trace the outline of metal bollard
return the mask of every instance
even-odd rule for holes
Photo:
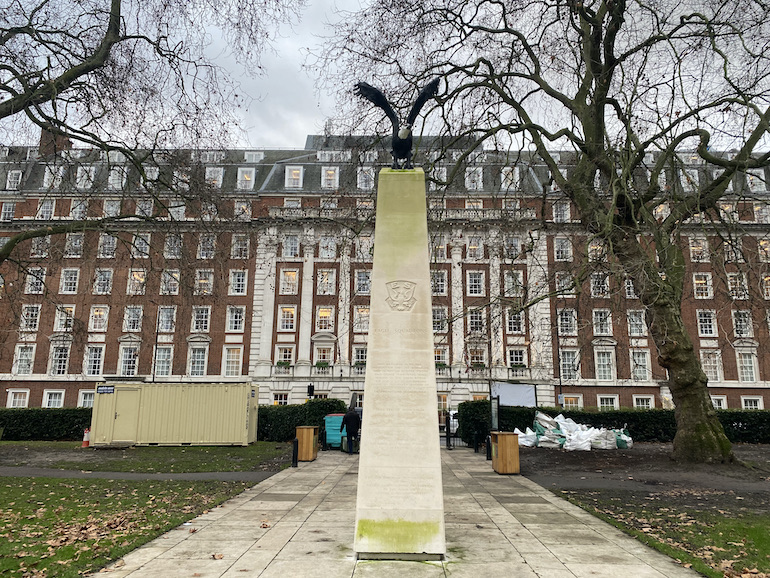
[[[486,459],[488,460],[492,460],[491,435],[490,437],[489,434],[486,438]]]
[[[452,449],[451,436],[451,426],[447,422],[446,429],[446,447],[449,451],[450,450]]]
[[[479,453],[479,435],[477,431],[474,436],[474,453]]]
[[[299,442],[297,438],[294,438],[294,439],[292,443],[293,447],[292,448],[292,462],[291,467],[298,467],[298,454]]]

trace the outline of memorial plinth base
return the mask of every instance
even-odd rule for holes
[[[370,316],[358,482],[356,526],[354,549],[360,559],[433,560],[442,559],[446,551],[433,340],[424,172],[420,169],[410,170],[383,169],[380,173],[377,200],[374,259],[371,283]]]

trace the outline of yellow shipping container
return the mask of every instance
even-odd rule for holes
[[[249,382],[237,383],[151,383],[135,382],[98,385],[94,403],[90,437],[92,446],[171,445],[247,445],[257,440],[258,386]]]

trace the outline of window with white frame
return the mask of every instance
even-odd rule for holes
[[[6,407],[11,408],[24,408],[28,407],[29,397],[29,389],[7,389],[7,398]]]
[[[36,258],[43,258],[48,257],[50,246],[50,236],[46,235],[47,236],[36,237],[32,239],[31,244],[30,252],[30,256]]]
[[[286,235],[283,240],[282,253],[283,258],[295,258],[299,256],[300,247],[299,242],[299,235]]]
[[[84,367],[84,374],[88,376],[98,376],[102,375],[103,369],[104,355],[105,345],[88,345],[85,352]]]
[[[607,256],[607,250],[605,242],[599,239],[592,239],[588,244],[587,248],[587,252],[589,260],[593,262],[599,262],[605,260]]]
[[[699,337],[713,337],[717,336],[716,312],[712,310],[697,310],[696,315],[697,315],[698,331]]]
[[[373,239],[371,235],[359,235],[356,239],[356,258],[363,261],[367,261],[370,260],[373,254]]]
[[[465,186],[467,190],[472,191],[483,190],[483,167],[479,166],[467,167],[465,170]]]
[[[447,348],[443,347],[435,347],[434,350],[434,361],[437,366],[446,366],[448,362],[448,353]]]
[[[594,353],[596,374],[596,379],[599,381],[611,381],[615,379],[614,351],[603,349],[595,349]]]
[[[710,254],[707,239],[700,237],[690,237],[689,240],[690,257],[692,262],[708,262]]]
[[[54,343],[51,347],[49,358],[49,375],[57,376],[67,374],[70,350],[70,346]]]
[[[446,239],[443,235],[433,235],[430,240],[430,253],[432,261],[440,261],[446,259],[447,256]]]
[[[242,190],[253,190],[255,179],[255,168],[245,167],[239,167],[237,171],[237,181],[236,185],[237,189]]]
[[[201,233],[199,237],[199,241],[197,249],[197,258],[206,260],[214,258],[215,252],[215,245],[216,241],[214,233]]]
[[[100,233],[97,250],[97,258],[114,258],[116,254],[117,238],[111,234],[105,233]]]
[[[593,323],[593,333],[597,336],[608,336],[612,335],[612,321],[610,309],[595,309],[592,311]]]
[[[164,269],[161,274],[161,278],[159,292],[162,295],[176,295],[179,293],[180,283],[180,269]]]
[[[247,221],[251,220],[252,214],[252,205],[250,201],[244,200],[235,200],[233,210],[233,216],[235,220],[240,221]]]
[[[131,248],[131,254],[132,258],[148,258],[149,256],[151,233],[135,233],[133,237]]]
[[[120,346],[119,363],[120,376],[136,376],[138,372],[138,367],[139,347],[136,345],[130,344],[132,345],[124,345]]]
[[[208,355],[208,346],[200,345],[193,345],[189,347],[188,358],[188,375],[195,377],[204,376],[206,375]]]
[[[105,305],[93,305],[90,309],[88,327],[88,332],[106,332],[108,326],[109,306]]]
[[[294,269],[280,269],[280,276],[279,293],[282,295],[293,295],[298,293],[298,270]]]
[[[136,200],[135,208],[135,212],[136,216],[144,218],[148,218],[152,217],[154,209],[154,200],[151,198],[140,198]]]
[[[164,257],[167,259],[177,259],[181,257],[182,251],[182,235],[177,233],[171,233],[166,236],[164,242]]]
[[[279,309],[279,331],[295,331],[296,325],[296,306],[292,305],[282,305]]]
[[[118,217],[121,213],[121,199],[105,199],[103,202],[103,216],[107,218],[111,218]]]
[[[504,281],[504,295],[507,297],[522,297],[524,293],[524,285],[523,270],[505,270],[503,275]]]
[[[525,314],[523,310],[519,311],[509,308],[506,312],[506,331],[510,334],[524,334],[524,318]]]
[[[431,270],[431,283],[432,295],[437,296],[443,296],[447,295],[447,271],[442,269],[443,270]]]
[[[15,216],[16,206],[16,202],[2,202],[2,208],[0,212],[0,221],[7,222],[13,221]]]
[[[569,309],[557,309],[557,331],[559,336],[573,336],[577,335],[577,318],[575,309],[567,308]]]
[[[233,234],[231,242],[231,259],[248,259],[250,250],[250,242],[248,234]]]
[[[6,183],[6,190],[12,191],[14,190],[18,190],[22,179],[23,172],[20,170],[9,170],[7,174]]]
[[[367,269],[358,269],[355,271],[354,284],[354,290],[356,295],[369,295],[371,288],[371,271]]]
[[[192,308],[191,323],[191,332],[196,333],[205,333],[209,331],[210,325],[211,306],[195,306]]]
[[[465,199],[465,208],[469,210],[477,211],[483,209],[483,201],[480,199]]]
[[[19,331],[35,332],[39,329],[39,325],[41,308],[41,304],[26,304],[22,306],[19,324]]]
[[[126,172],[125,167],[111,167],[108,174],[108,188],[111,190],[120,190],[125,186]],[[145,173],[150,180],[151,171],[147,169],[146,168]],[[157,168],[156,166],[151,168]]]
[[[123,332],[140,332],[142,326],[143,306],[139,305],[131,305],[125,307],[124,311],[123,326]]]
[[[264,158],[265,153],[262,151],[245,151],[244,156],[244,162],[249,163],[255,164],[261,162]]]
[[[168,212],[170,219],[174,221],[184,221],[186,217],[186,206],[183,200],[179,199],[170,199],[167,204]]]
[[[761,281],[762,287],[763,299],[770,299],[770,273],[763,276]]]
[[[709,299],[713,298],[713,286],[711,273],[694,273],[693,276],[694,298],[699,299]]]
[[[633,280],[628,278],[624,281],[625,291],[625,297],[628,299],[637,299],[638,297]]]
[[[766,203],[754,203],[754,218],[757,223],[766,224],[770,224],[770,205]]]
[[[517,190],[519,187],[519,172],[518,167],[502,167],[501,172],[501,190],[506,191]]]
[[[740,382],[753,382],[757,381],[757,363],[756,352],[752,351],[739,351],[737,353],[738,376]]]
[[[295,197],[285,197],[283,207],[290,209],[301,209],[302,205],[302,201],[301,198]]]
[[[242,346],[226,345],[224,348],[222,360],[222,374],[227,377],[236,377],[242,374]]]
[[[317,275],[317,295],[334,295],[336,292],[336,271],[333,269],[319,269]]]
[[[527,358],[525,349],[517,348],[512,348],[508,350],[508,363],[509,367],[522,368],[527,366]]]
[[[571,273],[567,271],[557,271],[555,274],[555,286],[556,290],[560,296],[570,297],[575,295],[575,281]]]
[[[759,396],[741,396],[741,403],[742,409],[747,410],[764,410],[764,401],[763,397]]]
[[[573,256],[571,240],[564,237],[556,237],[554,240],[554,257],[555,261],[561,261],[565,262],[572,261]]]
[[[325,260],[332,259],[336,259],[336,238],[329,236],[322,236],[319,241],[319,251],[318,249],[319,259]]]
[[[714,408],[718,410],[723,409],[727,409],[727,396],[723,395],[711,395],[711,401]]]
[[[485,332],[486,328],[485,318],[484,311],[479,309],[473,309],[469,310],[467,318],[468,320],[468,331],[472,333],[480,333]]]
[[[25,280],[25,294],[43,294],[45,287],[46,268],[30,268],[27,272]]]
[[[56,308],[54,324],[54,331],[61,332],[68,332],[72,330],[74,322],[75,306],[73,305],[58,305]]]
[[[634,381],[650,381],[650,362],[649,351],[645,350],[637,350],[635,349],[630,351],[631,369],[631,379]]]
[[[701,366],[709,381],[714,382],[722,381],[722,359],[720,350],[716,349],[700,349],[700,356]]]
[[[647,330],[644,310],[628,310],[626,313],[628,324],[628,334],[632,337],[642,337],[647,335]]]
[[[434,332],[446,332],[448,325],[448,312],[447,307],[434,305],[432,308],[432,326]]]
[[[220,167],[206,167],[205,172],[205,180],[208,185],[215,188],[221,188],[222,186],[224,168]]]
[[[553,220],[555,222],[566,222],[570,221],[570,205],[569,201],[563,200],[555,201],[552,206]]]
[[[720,216],[724,221],[734,222],[738,221],[738,215],[735,202],[720,202],[718,208],[719,208]]]
[[[609,277],[607,273],[603,272],[593,272],[590,277],[591,283],[591,296],[597,298],[605,298],[609,297],[610,290],[609,283]]]
[[[486,350],[482,348],[473,347],[468,349],[468,360],[471,367],[486,367]]]
[[[726,239],[723,246],[724,254],[725,263],[739,263],[744,262],[742,243],[741,239]]]
[[[248,287],[248,275],[246,270],[229,270],[229,295],[247,295]]]
[[[572,395],[565,394],[560,396],[561,400],[561,405],[563,409],[568,410],[579,410],[583,408],[583,398],[582,394]]]
[[[42,407],[47,408],[62,408],[64,403],[65,390],[50,390],[46,389],[43,393],[43,400]]]
[[[35,344],[18,344],[15,349],[12,373],[16,375],[29,375],[33,373],[34,360],[35,354]]]
[[[617,395],[603,395],[599,394],[601,395],[597,395],[597,406],[600,411],[606,411],[617,410],[619,406],[619,400]]]
[[[339,186],[339,167],[333,166],[323,166],[321,170],[321,188],[326,190],[331,189],[337,189]]]
[[[732,312],[733,320],[734,334],[736,338],[748,338],[753,336],[753,325],[750,311],[746,310],[738,310]]]
[[[176,306],[158,306],[157,329],[158,333],[175,333],[176,310]]]
[[[767,187],[764,169],[747,169],[745,174],[748,187],[750,192],[763,192],[767,190]]]
[[[632,396],[634,405],[634,409],[641,410],[647,410],[654,409],[654,395],[637,395],[635,394]]]
[[[758,254],[760,261],[765,262],[770,262],[770,238],[763,238],[758,240],[757,245],[758,250]]]
[[[155,377],[167,377],[172,375],[173,346],[168,345],[156,345],[154,352],[154,364],[153,369]]]
[[[728,286],[730,297],[736,300],[741,300],[748,299],[748,289],[745,272],[732,272],[727,274]]]
[[[438,190],[439,187],[444,187],[447,180],[447,167],[443,166],[434,166],[432,171],[431,178],[428,184],[429,190],[433,191]]]
[[[197,269],[195,273],[195,278],[194,295],[211,295],[213,292],[214,277],[213,270],[207,269]]]
[[[522,256],[522,245],[520,237],[511,235],[504,235],[503,244],[504,258],[514,260]]]
[[[36,216],[37,220],[49,220],[53,219],[55,207],[55,201],[52,199],[41,199],[38,204]]]
[[[317,331],[334,331],[334,308],[330,306],[316,306],[315,329]]]
[[[299,189],[303,187],[303,182],[304,170],[302,166],[286,166],[285,171],[285,188],[292,189]]]
[[[467,252],[467,259],[482,259],[484,256],[484,251],[483,244],[481,236],[474,236],[476,235],[468,237]]]
[[[87,218],[88,206],[88,201],[85,199],[78,199],[76,198],[71,200],[70,211],[70,218],[76,220],[82,220]]]
[[[226,326],[228,332],[243,332],[245,327],[246,306],[228,306],[227,311],[227,322]]]
[[[63,256],[66,258],[78,258],[82,257],[83,247],[83,233],[68,233],[65,238],[65,247]]]
[[[134,296],[139,295],[145,295],[146,279],[146,269],[130,269],[128,274],[126,294]]]
[[[375,183],[375,169],[372,167],[358,167],[357,172],[357,188],[360,190],[369,191],[374,189]]]
[[[468,296],[481,296],[485,295],[484,280],[485,276],[483,271],[473,270],[467,272],[467,281],[466,290]]]
[[[113,269],[96,269],[93,288],[93,293],[97,295],[109,295],[112,289],[113,273]]]
[[[369,330],[370,309],[368,305],[366,306],[355,306],[354,310],[353,327],[355,333],[367,333]]]

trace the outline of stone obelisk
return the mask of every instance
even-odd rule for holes
[[[377,198],[374,256],[370,300],[370,316],[358,485],[355,542],[354,548],[359,558],[421,560],[442,559],[446,550],[435,372],[425,186],[423,169],[381,169]]]

